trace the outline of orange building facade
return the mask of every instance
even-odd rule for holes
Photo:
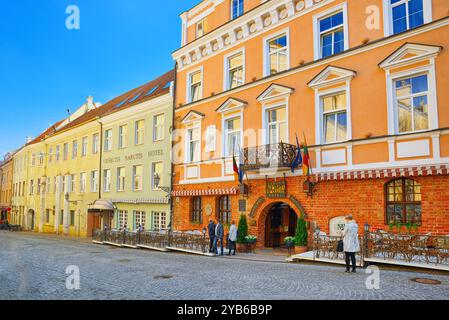
[[[368,223],[373,229],[388,229],[393,224],[414,225],[422,232],[449,234],[449,78],[446,73],[449,62],[449,2],[445,0],[279,0],[264,1],[205,0],[182,15],[182,47],[173,53],[177,66],[174,147],[173,223],[176,230],[202,229],[210,219],[217,218],[227,223],[245,213],[249,220],[249,233],[258,236],[258,246],[275,247],[282,245],[284,236],[294,235],[297,218],[302,217],[308,221],[311,230],[317,227],[333,235],[343,215],[352,214],[360,224]],[[307,143],[312,165],[310,185],[300,167],[292,172],[291,165],[296,149],[296,136],[302,145]],[[233,154],[245,170],[244,187],[234,179]]]
[[[13,189],[13,160],[14,152],[12,153],[8,153],[0,164],[0,224],[8,222],[9,224],[11,221],[11,213]]]

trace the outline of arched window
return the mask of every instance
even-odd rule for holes
[[[202,198],[200,197],[195,197],[193,198],[192,199],[192,204],[191,208],[192,212],[191,217],[191,221],[194,222],[202,223]]]
[[[419,183],[411,179],[401,178],[402,179],[397,179],[390,182],[386,185],[386,223],[400,223],[407,224],[405,223],[421,224],[422,218],[421,193],[421,187]]]
[[[217,218],[224,224],[230,224],[231,220],[231,204],[230,197],[228,196],[223,196],[219,198],[218,205],[218,216]]]

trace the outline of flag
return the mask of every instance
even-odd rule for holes
[[[239,165],[238,172],[239,170],[238,176],[240,184],[243,184],[244,174],[244,161],[243,152],[241,148],[240,147],[239,156]]]
[[[240,182],[239,168],[237,164],[236,157],[235,159],[235,154],[233,154],[233,168],[235,180],[239,180]]]
[[[302,165],[303,158],[302,160],[301,149],[300,144],[297,136],[296,135],[297,149],[297,153],[291,165],[291,172],[294,173],[296,168],[298,168],[301,163]]]
[[[308,148],[305,136],[304,134],[304,141],[305,141],[303,149],[304,150],[303,153],[304,153],[303,158],[303,174],[307,175],[307,177],[309,177],[311,172],[310,158],[308,150]]]

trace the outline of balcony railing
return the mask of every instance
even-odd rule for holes
[[[272,144],[259,146],[256,147],[246,148],[243,150],[244,162],[244,171],[250,171],[262,169],[277,168],[275,169],[284,168],[290,168],[293,161],[296,155],[297,146],[284,143],[280,143],[276,144]]]

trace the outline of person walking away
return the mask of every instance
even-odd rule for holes
[[[215,234],[215,227],[216,227],[214,222],[211,218],[208,225],[208,232],[210,240],[210,248],[209,252],[212,253],[214,248]]]
[[[234,220],[231,223],[230,229],[229,232],[229,251],[228,255],[230,256],[233,249],[233,255],[236,255],[236,249],[237,231],[237,227]]]
[[[221,251],[221,255],[225,254],[224,253],[223,241],[224,235],[224,229],[222,224],[220,220],[217,223],[215,230],[214,250],[215,254],[219,255],[218,254],[218,240],[220,243]]]
[[[350,271],[350,261],[352,264],[352,272],[356,273],[356,253],[360,251],[360,245],[358,235],[358,226],[354,219],[352,215],[349,215],[345,217],[346,224],[343,233],[343,238],[344,248],[346,263],[346,272],[349,273]]]

